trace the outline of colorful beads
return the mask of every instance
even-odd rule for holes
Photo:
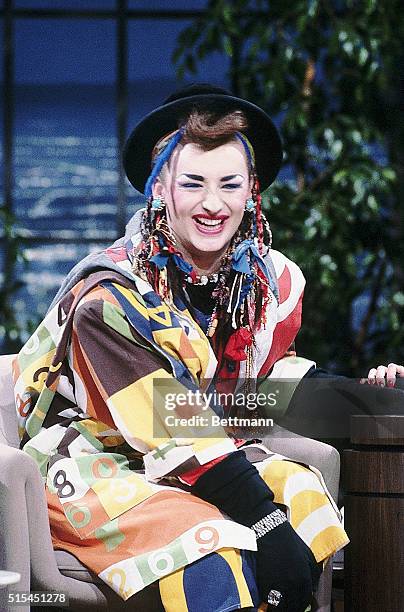
[[[246,201],[245,205],[245,209],[247,212],[251,212],[255,209],[256,205],[256,202],[252,199],[254,198],[249,197]]]

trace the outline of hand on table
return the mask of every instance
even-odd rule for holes
[[[404,365],[399,365],[391,362],[388,366],[380,365],[369,370],[367,377],[360,380],[361,384],[367,384],[391,387],[395,386],[397,377],[404,377]]]

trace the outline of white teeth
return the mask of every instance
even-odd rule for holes
[[[203,225],[210,226],[217,226],[221,224],[222,222],[222,220],[204,219],[197,218],[196,221],[201,224]]]

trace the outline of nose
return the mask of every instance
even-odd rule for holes
[[[202,204],[203,209],[207,212],[213,215],[218,213],[222,209],[223,205],[222,201],[215,192],[211,192],[210,190],[206,190],[206,195]]]

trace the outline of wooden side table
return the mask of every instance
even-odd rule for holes
[[[345,612],[404,612],[404,415],[392,416],[360,416],[351,416],[351,439],[354,449],[344,451],[345,526],[351,542],[346,549],[345,560]]]

